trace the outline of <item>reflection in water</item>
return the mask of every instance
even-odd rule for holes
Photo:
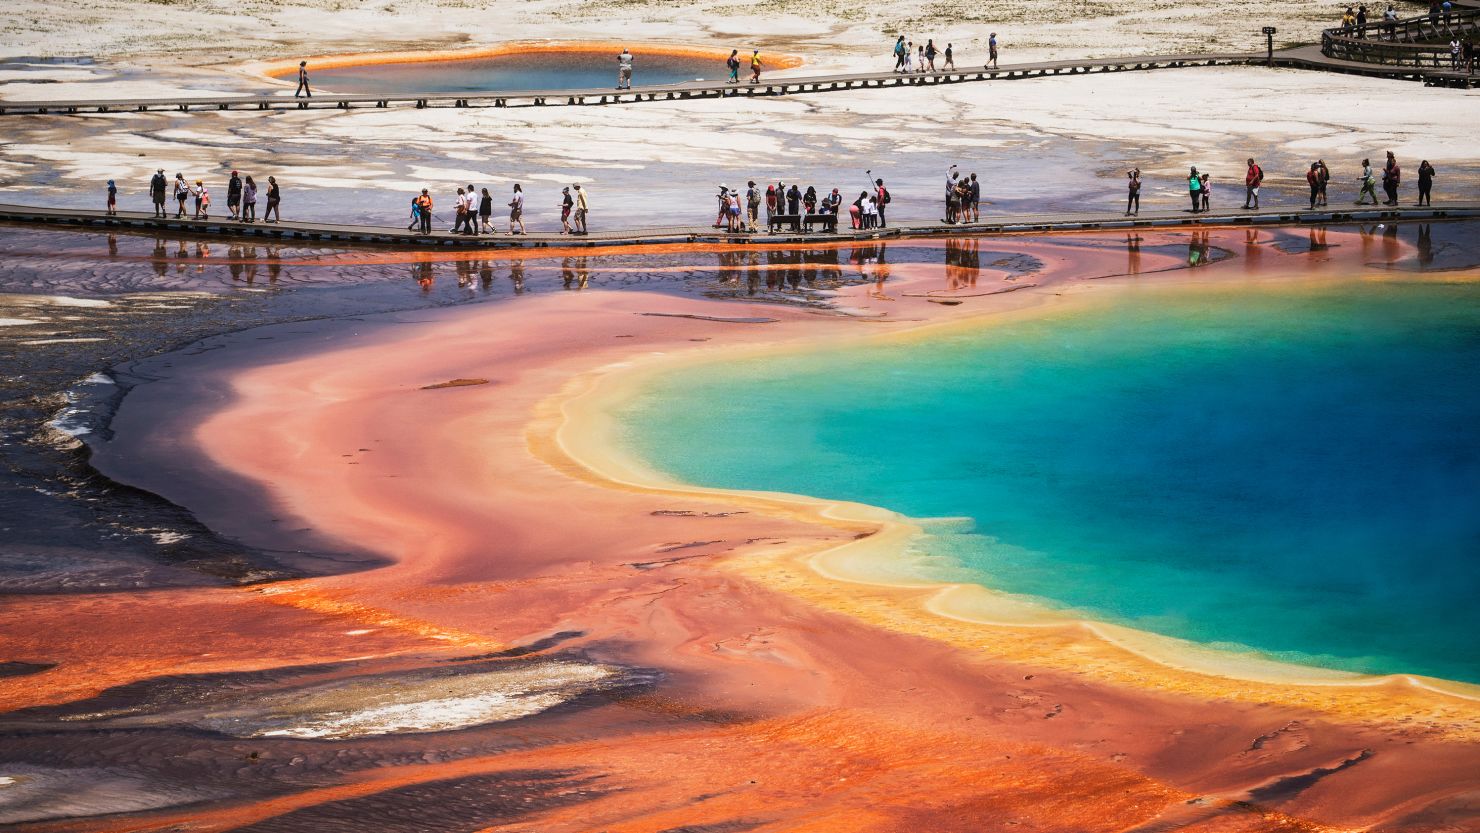
[[[413,268],[413,277],[417,282],[423,292],[428,292],[435,286],[435,278],[433,270],[433,264],[429,261],[423,261]]]
[[[1327,229],[1323,226],[1311,226],[1308,230],[1309,252],[1313,254],[1320,252],[1324,252],[1329,249],[1327,238]]]
[[[588,287],[590,275],[588,267],[588,258],[584,256],[563,258],[561,267],[562,283],[564,289],[580,291]]]
[[[1127,252],[1127,258],[1126,273],[1130,275],[1139,275],[1141,271],[1141,244],[1144,240],[1138,233],[1128,232],[1125,239]]]
[[[1199,267],[1208,264],[1210,246],[1209,239],[1209,232],[1205,230],[1191,232],[1188,247],[1187,263],[1189,267]]]
[[[1431,226],[1427,223],[1418,225],[1417,239],[1418,262],[1421,267],[1427,267],[1432,265],[1434,261],[1432,234]]]
[[[980,269],[979,238],[951,238],[946,241],[945,260],[947,288],[951,290],[974,288],[977,284]]]

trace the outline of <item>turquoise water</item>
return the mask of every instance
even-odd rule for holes
[[[957,566],[945,571],[1102,620],[1320,666],[1374,673],[1407,672],[1480,683],[1480,285],[1361,284],[1319,289],[1155,291],[1109,295],[1073,311],[917,340],[709,365],[664,376],[620,413],[631,450],[681,480],[709,486],[774,490],[865,502],[918,518],[970,517],[970,528],[941,523],[923,546]]]

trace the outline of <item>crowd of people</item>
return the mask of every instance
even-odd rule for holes
[[[1431,35],[1438,35],[1442,30],[1449,35],[1449,49],[1451,69],[1473,74],[1475,67],[1475,45],[1473,36],[1461,41],[1460,32],[1454,25],[1456,21],[1452,0],[1442,0],[1442,2],[1431,2],[1427,14]],[[1397,27],[1400,18],[1395,7],[1390,3],[1377,22],[1372,21],[1366,5],[1347,6],[1341,17],[1341,27],[1346,33],[1359,38],[1366,38],[1373,32],[1378,39],[1393,41],[1397,40]]]
[[[837,186],[825,193],[811,185],[804,187],[797,183],[787,184],[781,181],[761,187],[752,179],[743,190],[720,184],[717,195],[717,215],[712,228],[723,228],[732,233],[754,233],[759,231],[761,212],[764,207],[766,225],[770,227],[782,222],[782,218],[794,218],[800,223],[811,217],[825,217],[840,218],[845,198]],[[849,205],[848,212],[851,229],[862,230],[887,227],[887,207],[893,198],[881,177],[875,179]],[[835,227],[839,219],[834,219],[828,224]]]
[[[899,35],[893,47],[892,54],[895,62],[893,72],[904,74],[913,74],[942,71],[956,70],[954,46],[948,42],[943,50],[938,50],[933,38],[929,38],[922,44],[917,44],[903,35]],[[983,69],[994,69],[998,67],[998,46],[997,33],[991,32],[988,42],[988,61],[983,65]],[[936,62],[937,56],[942,59],[938,68]]]
[[[471,236],[498,234],[492,219],[494,213],[493,198],[487,186],[479,189],[470,184],[456,189],[450,233]],[[589,190],[578,183],[563,188],[559,206],[562,226],[561,234],[588,235]],[[434,219],[445,223],[445,219],[435,213],[435,201],[426,187],[411,199],[409,231],[419,230],[421,234],[431,234]],[[522,235],[527,233],[523,217],[525,206],[525,194],[521,183],[514,183],[508,203],[508,234]]]
[[[190,218],[200,220],[210,219],[212,198],[209,188],[201,178],[192,183],[181,173],[177,172],[172,180],[167,179],[164,168],[159,168],[150,180],[149,189],[155,218],[168,218],[168,204],[172,199],[177,205],[175,219],[187,217],[187,204],[193,209]],[[256,209],[260,194],[265,204],[262,220],[268,223],[280,222],[281,190],[274,176],[268,176],[265,188],[260,189],[252,175],[243,176],[236,170],[232,170],[226,188],[226,203],[229,220],[250,223],[258,222]],[[117,213],[117,188],[114,180],[108,180],[107,213],[113,215]]]

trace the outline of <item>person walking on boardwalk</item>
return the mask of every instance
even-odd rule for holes
[[[576,192],[575,200],[575,211],[576,233],[582,235],[588,234],[587,222],[589,207],[588,195],[587,190],[582,188],[580,184],[575,184],[572,186]]]
[[[257,220],[255,210],[257,198],[257,187],[252,176],[248,175],[245,178],[242,191],[241,218],[243,222],[253,223]]]
[[[617,60],[618,64],[618,79],[617,90],[630,89],[633,69],[633,56],[625,46],[622,51],[618,56]]]
[[[459,187],[456,192],[454,208],[455,218],[451,233],[456,234],[466,234],[466,228],[470,221],[468,209],[468,197],[464,189]]]
[[[1328,187],[1330,179],[1330,171],[1326,164],[1323,160],[1319,159],[1315,163],[1318,167],[1319,190],[1318,192],[1317,207],[1325,207],[1328,205],[1327,198]]]
[[[1356,26],[1356,37],[1361,38],[1366,38],[1366,28],[1368,17],[1368,13],[1365,5],[1359,5],[1355,18]]]
[[[1354,10],[1352,6],[1347,6],[1345,11],[1341,17],[1341,27],[1349,32],[1356,25],[1356,18]]]
[[[150,181],[150,194],[154,209],[154,217],[163,218],[168,215],[165,209],[166,199],[167,181],[163,168],[157,170]]]
[[[484,234],[493,234],[497,232],[492,225],[491,218],[493,207],[493,200],[487,187],[483,187],[478,198],[478,215],[480,232]]]
[[[904,35],[900,35],[897,40],[893,50],[896,63],[893,71],[897,73],[905,71],[906,63],[906,57],[908,54],[907,44]]]
[[[938,53],[932,39],[927,39],[927,43],[924,49],[924,53],[928,66],[928,71],[932,72],[936,72],[935,62],[935,58]]]
[[[173,186],[173,195],[177,201],[178,209],[176,219],[184,218],[185,214],[187,201],[190,196],[190,188],[182,173],[177,172]]]
[[[1309,208],[1313,210],[1316,206],[1320,193],[1320,164],[1312,162],[1306,175],[1306,179],[1309,187]]]
[[[117,188],[114,180],[111,179],[107,181],[106,192],[106,215],[113,216],[117,214]]]
[[[926,73],[926,63],[927,65],[925,46],[921,45],[917,47],[917,52],[916,73]]]
[[[750,60],[751,77],[749,81],[750,84],[757,84],[760,80],[761,70],[763,63],[758,50],[754,50]]]
[[[1191,167],[1188,179],[1188,189],[1192,207],[1192,213],[1199,213],[1201,209],[1201,179],[1197,167]]]
[[[572,230],[570,223],[571,215],[573,209],[574,201],[570,193],[570,187],[562,187],[562,198],[560,206],[561,210],[562,234],[570,234]]]
[[[264,222],[276,223],[280,221],[280,212],[281,192],[275,177],[270,175],[266,191],[266,207],[264,213]]]
[[[892,201],[892,196],[886,187],[882,178],[877,178],[874,183],[875,189],[874,197],[877,210],[878,227],[883,228],[887,227],[887,222],[886,217],[888,204]]]
[[[729,212],[730,216],[729,229],[731,233],[741,233],[745,231],[746,227],[743,215],[742,196],[739,190],[735,189],[729,196]]]
[[[1434,168],[1427,160],[1422,160],[1418,170],[1418,206],[1432,206],[1431,195],[1433,179],[1436,172]]]
[[[1360,180],[1360,193],[1355,205],[1364,205],[1367,195],[1372,197],[1371,205],[1377,205],[1378,201],[1375,192],[1376,182],[1374,173],[1369,159],[1364,158],[1362,162],[1363,167],[1362,176]]]
[[[728,187],[722,183],[718,188],[716,196],[716,216],[715,220],[712,224],[711,228],[721,228],[727,223],[728,203]]]
[[[209,215],[210,197],[208,189],[205,185],[202,180],[197,180],[194,187],[190,192],[194,197],[194,209],[195,207],[194,219],[209,219]]]
[[[1264,177],[1263,169],[1250,157],[1247,161],[1246,182],[1246,201],[1243,208],[1247,210],[1258,210],[1260,206],[1259,199],[1259,190]]]
[[[526,234],[526,229],[522,217],[525,200],[525,196],[519,183],[515,183],[511,200],[509,204],[510,210],[510,234]],[[517,224],[518,231],[513,230]]]
[[[953,58],[953,47],[951,43],[948,43],[944,51],[944,57],[943,70],[952,70],[956,69]]]
[[[998,50],[997,33],[991,32],[989,38],[989,61],[983,68],[990,68],[994,69],[998,68]]]
[[[432,213],[434,202],[427,189],[423,188],[415,201],[418,216],[420,233],[424,235],[431,233]]]
[[[301,60],[298,69],[298,85],[295,94],[295,98],[302,96],[309,97],[313,96],[309,85],[309,76],[306,68],[307,62]]]
[[[237,171],[233,169],[228,183],[227,198],[227,203],[230,219],[239,220],[241,198],[242,182]]]
[[[755,181],[751,180],[747,185],[746,200],[748,227],[748,231],[754,234],[757,230],[759,212],[761,201],[761,193]]]
[[[1398,192],[1401,176],[1401,170],[1392,151],[1388,151],[1386,163],[1384,169],[1382,183],[1387,198],[1384,204],[1391,206],[1398,206]]]
[[[913,64],[915,49],[913,41],[907,41],[904,47],[904,55],[902,73],[907,74],[913,73]]]
[[[1137,216],[1139,212],[1141,184],[1139,168],[1135,168],[1127,173],[1128,179],[1128,195],[1125,216]]]
[[[738,74],[740,67],[740,60],[738,57],[738,49],[733,49],[731,54],[727,60],[726,65],[729,72],[727,83],[734,84],[738,84]]]

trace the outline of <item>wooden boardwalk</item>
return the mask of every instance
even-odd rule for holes
[[[274,224],[247,224],[220,218],[206,220],[155,218],[151,213],[123,211],[113,216],[94,210],[47,208],[0,204],[0,222],[92,231],[156,234],[193,234],[306,245],[321,244],[387,246],[405,249],[552,248],[680,244],[808,244],[901,238],[998,235],[1097,230],[1172,230],[1219,226],[1262,226],[1407,221],[1437,221],[1480,217],[1480,202],[1452,202],[1424,208],[1340,205],[1321,209],[1267,208],[1259,211],[1223,210],[1198,215],[1176,210],[1147,210],[1133,218],[1114,213],[1069,213],[987,217],[975,224],[925,224],[864,231],[734,234],[703,226],[676,226],[605,230],[582,236],[543,233],[466,236],[439,231],[424,235],[401,226],[371,226],[292,221]]]

